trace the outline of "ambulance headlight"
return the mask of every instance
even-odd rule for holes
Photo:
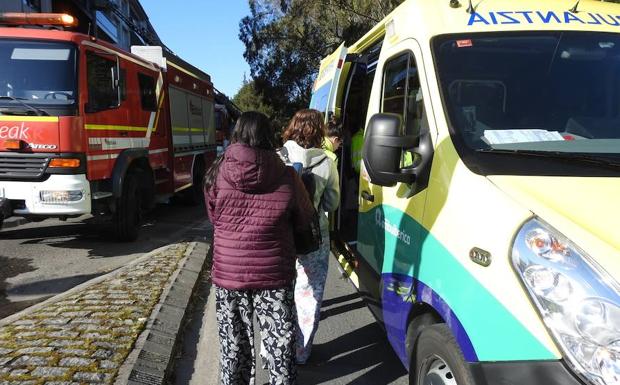
[[[64,204],[76,202],[81,201],[85,193],[81,190],[65,190],[63,191],[40,191],[40,199],[42,203],[51,204]]]
[[[566,360],[579,375],[593,383],[599,385],[620,384],[620,290],[618,285],[590,256],[553,228],[539,219],[532,219],[525,224],[518,233],[513,244],[512,255],[513,264],[539,311],[547,327],[562,351]]]

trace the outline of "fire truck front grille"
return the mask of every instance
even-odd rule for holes
[[[34,180],[41,179],[49,161],[49,155],[41,154],[0,154],[0,180]]]

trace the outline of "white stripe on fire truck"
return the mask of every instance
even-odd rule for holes
[[[115,159],[120,155],[116,153],[112,154],[94,155],[92,155],[87,157],[88,160],[91,161],[108,160]]]
[[[99,138],[94,138],[90,137],[89,140],[89,144],[94,145],[101,145],[101,150],[116,150],[123,149],[140,148],[144,148],[149,147],[150,143],[150,139],[146,138],[125,138],[127,137],[119,138],[111,137]]]
[[[113,154],[92,155],[91,155],[86,158],[90,161],[109,160],[118,158],[119,154],[117,153],[111,153]],[[160,149],[151,150],[150,149],[149,154],[156,154],[168,152],[168,148],[162,148]]]

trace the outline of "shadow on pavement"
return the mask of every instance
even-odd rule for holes
[[[378,325],[373,323],[340,336],[326,343],[314,345],[313,352],[308,364],[299,367],[299,384],[317,384],[334,380],[362,370],[368,370],[349,384],[367,385],[388,384],[406,375],[406,371],[402,366],[388,345],[385,341],[385,333]]]
[[[353,310],[364,308],[366,307],[366,304],[360,300],[355,302],[348,304],[336,307],[321,311],[320,320],[324,320],[330,317],[336,316],[340,314],[346,313]],[[356,298],[360,298],[357,295]]]
[[[104,274],[107,272],[103,272],[101,273],[75,276],[37,281],[19,285],[12,286],[7,294],[11,297],[21,298],[30,296],[40,298],[42,294],[49,294],[50,296],[62,293],[74,287]]]
[[[96,259],[114,257],[121,255],[138,254],[149,252],[158,247],[163,246],[174,240],[168,239],[175,231],[180,230],[194,222],[206,218],[206,214],[202,206],[192,207],[182,206],[176,205],[161,205],[147,215],[144,221],[139,238],[133,242],[120,242],[116,241],[110,224],[100,219],[90,218],[80,221],[71,221],[64,223],[56,221],[51,222],[46,226],[45,220],[34,227],[24,226],[0,232],[0,240],[12,240],[21,241],[20,245],[44,245],[59,248],[86,250],[89,258]]]
[[[22,303],[11,303],[7,299],[6,291],[7,287],[6,281],[8,278],[16,276],[20,274],[36,270],[31,264],[32,260],[28,259],[8,258],[9,257],[0,256],[0,319],[4,318],[9,315],[21,310],[31,305],[30,301],[25,301]]]

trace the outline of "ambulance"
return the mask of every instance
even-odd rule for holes
[[[158,46],[134,46],[131,53],[91,35],[75,32],[79,21],[69,14],[23,13],[0,13],[0,221],[13,215],[22,216],[35,221],[51,217],[64,219],[89,214],[111,220],[116,238],[123,241],[135,240],[139,234],[143,214],[159,202],[166,202],[174,195],[180,195],[189,203],[198,204],[203,200],[202,181],[205,170],[216,154],[216,136],[214,87],[209,76]]]
[[[322,61],[310,106],[341,119],[347,138],[339,157],[342,198],[340,210],[334,214],[333,252],[385,330],[391,346],[409,372],[410,383],[421,385],[536,385],[620,385],[620,5],[599,1],[407,0],[357,42],[343,45]],[[356,174],[350,138],[363,134],[361,175]]]

